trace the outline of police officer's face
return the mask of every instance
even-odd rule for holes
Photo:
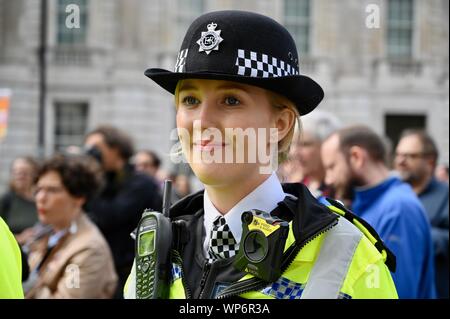
[[[270,128],[280,129],[280,113],[271,105],[266,91],[260,88],[228,81],[208,80],[193,80],[186,80],[179,84],[177,99],[177,126],[183,151],[190,165],[197,176],[205,185],[225,185],[260,174],[260,167],[269,158],[270,150]],[[189,133],[187,137],[182,131]],[[229,134],[232,130],[236,135]],[[263,152],[267,157],[260,156]],[[283,128],[281,123],[281,132]]]

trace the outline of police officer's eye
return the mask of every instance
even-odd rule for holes
[[[240,101],[236,98],[232,96],[230,96],[225,98],[225,104],[230,105],[239,105],[240,103]]]
[[[182,103],[185,105],[195,105],[200,103],[200,101],[194,97],[192,96],[187,96],[182,99]]]

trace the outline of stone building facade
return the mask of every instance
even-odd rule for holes
[[[7,136],[0,143],[0,191],[4,190],[9,175],[8,168],[13,158],[25,154],[50,154],[69,145],[80,145],[85,132],[101,123],[112,123],[132,134],[138,148],[154,149],[161,155],[167,168],[171,166],[168,156],[173,141],[169,136],[175,124],[173,98],[143,76],[143,72],[148,66],[172,69],[181,40],[187,27],[194,18],[203,12],[222,9],[239,9],[259,12],[270,16],[284,24],[294,33],[300,53],[300,71],[316,79],[323,86],[326,96],[320,108],[331,111],[345,123],[367,124],[380,134],[390,137],[394,143],[401,129],[410,126],[421,126],[426,128],[436,140],[441,152],[441,162],[448,163],[449,156],[449,63],[448,45],[449,31],[448,0],[170,0],[48,0],[46,57],[47,65],[47,89],[45,105],[45,148],[38,148],[39,113],[39,73],[37,53],[40,41],[40,22],[41,0],[0,0],[0,88],[7,88],[12,92]],[[80,15],[80,28],[69,31],[64,23],[71,11],[65,12],[70,4],[77,4]]]

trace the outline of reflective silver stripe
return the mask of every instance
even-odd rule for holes
[[[327,232],[317,259],[312,269],[304,290],[300,299],[337,299],[341,288],[347,275],[348,269],[353,258],[354,253],[363,234],[350,222],[346,219],[340,216],[338,224]]]

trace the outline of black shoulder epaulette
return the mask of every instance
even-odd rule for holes
[[[391,272],[396,272],[396,257],[392,252],[384,243],[372,226],[363,219],[354,214],[341,203],[338,201],[329,198],[325,198],[331,205],[327,207],[329,208],[334,212],[347,219],[359,229],[360,229],[367,238],[373,243],[376,248],[385,258],[385,263],[388,267]]]

